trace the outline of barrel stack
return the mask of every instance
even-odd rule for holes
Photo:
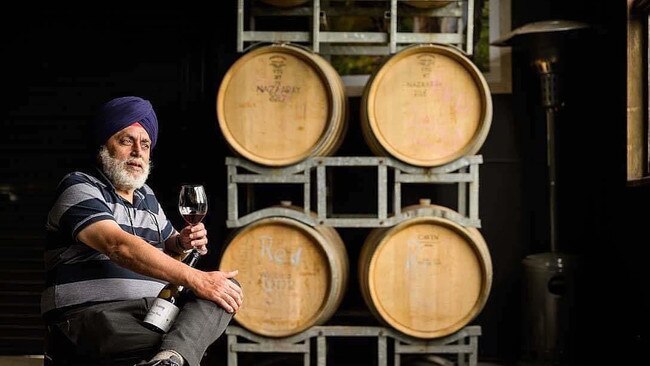
[[[471,164],[461,163],[479,152],[489,132],[492,119],[492,102],[489,87],[481,72],[464,51],[452,45],[431,42],[410,45],[384,57],[365,83],[359,103],[358,122],[349,123],[350,100],[341,76],[329,60],[305,46],[289,42],[278,42],[249,48],[230,68],[221,82],[216,101],[219,128],[233,154],[259,169],[261,182],[303,182],[309,189],[312,174],[323,162],[321,158],[334,156],[344,142],[349,129],[357,129],[376,160],[357,156],[339,158],[352,168],[356,158],[392,168],[396,175],[414,173],[422,179],[445,174]],[[488,300],[492,281],[492,265],[488,245],[478,229],[480,222],[454,219],[466,216],[466,210],[431,203],[431,199],[424,198],[414,205],[394,208],[385,220],[376,220],[367,225],[351,224],[342,227],[369,227],[364,243],[345,243],[334,225],[327,225],[322,212],[311,212],[314,202],[302,202],[302,208],[286,203],[270,210],[262,209],[256,219],[232,231],[222,254],[220,268],[239,268],[238,278],[246,292],[246,301],[234,319],[237,323],[256,335],[272,338],[291,337],[328,322],[336,312],[346,291],[358,291],[367,309],[378,322],[407,337],[425,340],[443,339],[471,324]],[[451,5],[450,1],[408,4],[418,8],[436,9]],[[315,202],[336,200],[336,192],[317,191]],[[350,264],[348,251],[352,245],[361,245],[357,262]],[[283,176],[305,170],[304,177]],[[358,283],[349,282],[351,272],[357,275]],[[336,218],[330,222],[345,223],[345,218]],[[272,7],[276,1],[263,1]],[[238,217],[238,211],[228,217]]]

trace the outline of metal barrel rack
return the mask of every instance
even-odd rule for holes
[[[382,55],[393,54],[406,45],[422,43],[440,43],[454,45],[469,55],[473,54],[474,43],[473,38],[474,23],[473,16],[466,16],[474,13],[474,0],[446,1],[447,5],[435,8],[424,8],[408,6],[407,1],[397,0],[358,1],[370,5],[362,8],[348,7],[342,0],[317,0],[309,1],[304,5],[288,8],[277,8],[255,1],[238,0],[237,27],[237,52],[243,52],[249,45],[262,42],[288,42],[303,43],[317,53],[332,55],[336,54],[349,55]],[[328,30],[328,18],[341,16],[371,16],[377,18],[383,18],[386,24],[385,31],[338,31]],[[405,17],[444,18],[455,20],[455,31],[425,32],[402,31],[398,29],[398,19]],[[280,19],[290,17],[303,17],[311,19],[307,27],[297,30],[257,30],[256,24],[259,19],[273,17]]]
[[[228,190],[228,218],[226,224],[229,228],[240,227],[262,218],[276,215],[290,217],[309,225],[323,225],[354,228],[389,227],[414,216],[438,216],[448,218],[463,226],[480,227],[480,220],[478,216],[479,165],[483,162],[481,155],[463,157],[443,166],[428,168],[410,166],[390,157],[313,157],[291,166],[280,168],[263,167],[244,159],[231,157],[226,157]],[[377,212],[367,217],[347,217],[343,215],[334,215],[327,210],[332,188],[328,185],[327,170],[334,167],[375,167],[377,171]],[[240,184],[290,184],[303,185],[303,213],[281,207],[270,207],[239,215],[240,209],[238,201]],[[412,213],[402,213],[401,208],[402,186],[415,183],[458,184],[458,214],[440,211],[435,209],[422,209]],[[312,186],[316,184],[316,217],[310,216],[312,199]],[[393,211],[389,216],[388,207],[388,191],[390,187],[393,191]],[[393,174],[392,187],[389,186],[389,174]]]
[[[438,216],[447,218],[465,226],[480,227],[478,215],[479,165],[483,162],[481,155],[463,157],[445,165],[432,168],[413,167],[390,157],[313,157],[291,166],[279,168],[264,167],[241,158],[227,157],[228,207],[227,228],[238,228],[267,217],[276,216],[290,217],[311,226],[320,225],[354,228],[390,227],[412,217],[425,216]],[[394,365],[399,366],[403,354],[438,354],[455,355],[457,365],[477,366],[478,338],[481,333],[481,326],[469,325],[448,336],[429,340],[409,337],[389,328],[366,326],[314,326],[299,334],[282,338],[271,338],[257,335],[241,327],[232,325],[227,328],[228,342],[228,366],[238,366],[238,353],[303,353],[303,365],[310,365],[315,341],[317,366],[326,366],[327,339],[334,337],[364,337],[376,338],[378,347],[377,361],[379,366],[388,366],[388,342],[392,342]],[[364,218],[332,215],[327,209],[329,200],[335,195],[327,179],[329,168],[342,166],[351,167],[373,167],[377,169],[377,212]],[[303,193],[302,211],[281,207],[268,207],[239,215],[240,184],[254,185],[263,184],[294,184],[302,187]],[[406,213],[401,211],[401,185],[412,183],[449,184],[458,184],[458,213],[454,214],[432,208],[425,208]],[[393,188],[393,213],[388,210],[388,191]],[[311,212],[312,199],[316,202],[316,217]],[[312,197],[312,187],[316,185],[316,197]],[[393,174],[392,185],[389,188],[389,174]]]
[[[327,366],[327,339],[334,337],[359,337],[376,338],[378,347],[377,360],[377,366],[388,366],[388,343],[392,341],[394,349],[394,366],[400,366],[402,355],[411,354],[440,354],[455,355],[457,366],[477,366],[478,338],[481,334],[481,326],[467,326],[455,333],[448,336],[431,340],[424,340],[407,337],[388,328],[380,327],[332,326],[316,326],[290,337],[275,339],[270,339],[253,334],[240,327],[230,326],[226,329],[228,350],[228,366],[238,366],[237,353],[290,353],[303,355],[303,364],[307,366],[311,365],[313,345],[315,342],[316,358],[316,366]]]
[[[240,157],[227,157],[227,228],[239,228],[264,218],[276,216],[289,217],[311,226],[325,225],[337,228],[365,228],[390,227],[413,217],[428,216],[444,217],[466,227],[480,228],[479,209],[479,167],[483,162],[482,155],[470,155],[441,166],[426,168],[413,166],[387,156],[345,156],[311,157],[293,165],[281,167],[266,167]],[[427,8],[409,6],[406,0],[359,0],[360,7],[351,7],[341,0],[309,0],[293,7],[273,7],[260,0],[237,0],[237,51],[242,52],[261,43],[298,43],[327,58],[333,55],[391,55],[412,44],[435,43],[452,45],[469,55],[474,53],[474,0],[444,1],[447,5]],[[392,364],[399,366],[403,355],[413,354],[454,356],[456,365],[476,366],[478,355],[478,338],[481,334],[481,326],[468,325],[448,336],[432,339],[412,338],[387,327],[327,325],[314,326],[298,334],[280,338],[260,336],[234,324],[226,329],[228,366],[238,366],[238,353],[271,353],[302,354],[304,366],[308,366],[315,359],[318,366],[327,365],[328,339],[339,337],[361,337],[377,339],[377,365],[389,365],[389,350],[394,355]],[[341,167],[352,169],[372,169],[376,171],[376,212],[365,214],[334,214],[331,209],[335,187],[330,183],[331,171]],[[455,211],[424,207],[416,210],[402,211],[402,189],[408,184],[457,184],[457,206]],[[294,207],[272,206],[253,209],[252,185],[296,185],[303,202],[297,211]],[[355,29],[341,31],[330,27],[331,19],[343,16],[367,16],[382,20],[382,30],[370,31]],[[414,31],[400,27],[399,20],[407,17],[424,19],[443,18],[453,26],[433,31]],[[301,19],[302,29],[282,29],[289,19]],[[271,19],[272,29],[263,29],[263,23]]]

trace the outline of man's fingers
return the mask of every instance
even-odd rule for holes
[[[193,236],[195,237],[189,238],[191,239],[190,243],[194,246],[201,245],[205,245],[208,243],[208,239],[207,236],[199,237]]]
[[[205,230],[205,228],[203,222],[200,222],[200,223],[196,225],[190,226],[190,232],[193,233],[197,232],[198,231]]]
[[[190,239],[207,238],[207,230],[198,230],[190,233],[189,236]]]
[[[243,298],[239,292],[234,289],[231,288],[228,294],[231,297],[234,299],[238,307],[241,306],[241,305]]]
[[[235,271],[226,271],[222,272],[225,277],[227,278],[231,278],[235,277],[238,273],[238,270],[233,270]]]
[[[234,313],[234,309],[223,299],[221,298],[217,298],[217,303],[224,309],[229,313]]]
[[[219,294],[220,299],[224,301],[228,306],[228,308],[224,307],[226,310],[231,309],[232,311],[236,311],[239,307],[239,303],[236,299],[236,295],[235,294],[231,294],[226,291],[224,291]]]
[[[199,253],[199,254],[204,255],[208,253],[208,251],[207,246],[203,245],[202,245],[194,247],[196,248]]]
[[[228,281],[228,284],[231,289],[237,294],[241,297],[243,298],[243,290],[235,283],[231,281]]]
[[[225,296],[226,300],[232,309],[235,311],[239,308],[239,304],[234,297],[229,294],[226,294]]]

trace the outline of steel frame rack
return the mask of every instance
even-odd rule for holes
[[[445,217],[464,226],[480,227],[480,220],[478,216],[479,166],[483,161],[481,155],[463,157],[445,165],[431,168],[424,168],[411,166],[389,157],[313,157],[291,166],[279,168],[273,168],[261,166],[244,159],[232,157],[226,157],[228,190],[228,218],[226,222],[227,227],[231,228],[244,226],[262,218],[273,216],[291,217],[311,226],[324,225],[335,227],[390,227],[411,217],[428,216]],[[342,215],[335,216],[328,212],[328,190],[327,169],[331,167],[377,167],[377,213],[369,217],[346,217]],[[303,211],[282,207],[268,207],[239,216],[239,184],[294,184],[303,186]],[[451,212],[433,207],[419,209],[412,212],[402,212],[401,207],[402,185],[413,183],[458,184],[458,213]],[[393,173],[393,211],[389,216],[388,209],[389,170]],[[316,218],[311,211],[311,189],[314,180],[312,172],[315,170],[316,183]]]
[[[376,338],[378,347],[377,362],[378,366],[388,366],[388,342],[393,340],[394,366],[400,366],[402,354],[447,354],[456,356],[456,364],[460,366],[476,366],[478,357],[478,338],[481,334],[481,326],[467,326],[450,335],[430,340],[408,337],[389,328],[360,326],[315,326],[293,336],[282,338],[272,338],[262,337],[237,326],[228,326],[226,330],[227,338],[228,366],[238,366],[238,353],[286,353],[303,354],[303,366],[310,366],[312,351],[312,339],[316,338],[316,366],[323,366],[327,365],[327,338],[338,337],[357,337]],[[242,338],[247,341],[241,343]]]
[[[227,228],[241,227],[263,218],[274,216],[290,217],[311,226],[322,225],[357,228],[390,227],[412,217],[429,216],[445,217],[461,225],[478,228],[482,225],[478,215],[479,167],[483,160],[481,155],[462,157],[443,166],[428,168],[415,167],[389,157],[312,157],[294,165],[278,168],[261,166],[243,158],[227,157],[228,207]],[[326,57],[330,55],[387,55],[395,53],[408,45],[422,43],[439,43],[453,45],[469,55],[473,54],[474,12],[474,0],[459,0],[438,9],[422,9],[399,5],[404,0],[376,0],[363,2],[374,5],[361,8],[342,7],[339,0],[311,0],[311,4],[289,8],[259,7],[259,0],[237,0],[237,51],[242,52],[256,44],[286,42],[299,43]],[[227,327],[228,366],[238,366],[238,353],[290,353],[303,355],[303,365],[310,366],[314,344],[317,366],[325,366],[327,362],[327,339],[334,337],[368,337],[377,339],[377,365],[388,366],[388,344],[392,345],[395,366],[400,366],[401,356],[407,354],[445,354],[455,356],[457,366],[477,366],[478,338],[481,334],[481,326],[467,326],[448,336],[429,340],[412,338],[389,328],[364,326],[314,326],[296,335],[283,338],[262,337],[238,326],[232,325]],[[375,167],[377,171],[377,212],[367,217],[348,217],[328,213],[331,186],[328,180],[328,169],[335,167]],[[303,203],[301,210],[285,207],[269,207],[239,215],[239,196],[241,184],[291,184],[302,185]],[[402,213],[402,185],[414,183],[458,184],[457,213],[430,207]],[[386,32],[327,31],[325,25],[329,18],[344,15],[383,17],[388,24]],[[398,17],[448,17],[456,19],[456,33],[422,33],[398,31]],[[290,17],[308,17],[312,20],[306,28],[298,31],[256,31],[256,19],[263,17]],[[312,212],[312,188],[315,183],[316,216]],[[388,194],[390,188],[393,193],[392,212],[388,212]],[[389,173],[393,179],[389,184]]]
[[[445,217],[465,226],[481,227],[478,214],[479,166],[483,161],[481,155],[462,157],[445,165],[431,168],[414,167],[389,157],[313,157],[291,166],[279,168],[260,166],[246,159],[231,157],[226,158],[228,186],[228,227],[240,227],[266,217],[275,216],[291,217],[311,226],[322,225],[337,227],[384,227],[391,226],[411,217],[428,216]],[[467,326],[448,336],[429,340],[410,337],[389,328],[366,326],[340,326],[336,325],[314,326],[298,334],[282,338],[271,338],[258,335],[238,326],[231,325],[226,328],[228,366],[238,366],[238,353],[274,353],[303,354],[303,366],[310,366],[314,342],[316,349],[316,366],[327,366],[327,339],[334,337],[368,337],[377,339],[377,366],[388,366],[388,346],[391,341],[395,366],[400,366],[402,355],[410,354],[445,355],[455,356],[457,366],[476,366],[478,358],[478,338],[481,334],[481,327],[476,325]],[[377,171],[377,199],[378,209],[375,217],[359,218],[332,217],[326,212],[328,192],[327,168],[342,167],[375,167]],[[239,184],[284,184],[303,185],[303,211],[284,207],[263,208],[239,217]],[[423,208],[405,213],[401,211],[401,185],[411,183],[458,184],[458,214],[434,208]],[[393,174],[393,213],[389,218],[387,201],[390,170]],[[311,190],[315,175],[317,211],[316,217],[311,211]]]
[[[244,52],[246,43],[279,42],[292,42],[309,44],[313,52],[329,55],[386,55],[395,53],[406,45],[426,43],[438,43],[454,45],[469,55],[473,55],[474,0],[453,1],[446,6],[434,9],[424,9],[397,5],[403,0],[383,0],[371,1],[378,6],[359,8],[342,7],[334,0],[312,0],[311,6],[302,6],[286,9],[267,6],[260,8],[254,0],[238,0],[237,27],[237,52]],[[328,17],[342,15],[381,16],[389,22],[388,32],[332,31],[322,31],[323,26],[327,23]],[[398,31],[398,18],[403,16],[436,17],[446,17],[457,18],[457,33],[422,33]],[[271,17],[302,16],[311,17],[310,29],[298,31],[265,31],[255,30],[255,19],[262,16]],[[245,29],[247,16],[249,29]]]

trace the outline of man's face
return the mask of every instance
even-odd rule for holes
[[[146,181],[150,170],[150,154],[151,142],[146,130],[138,124],[134,124],[119,131],[109,138],[105,145],[99,150],[100,161],[104,172],[111,180],[117,189],[128,190],[136,189],[142,187]]]

